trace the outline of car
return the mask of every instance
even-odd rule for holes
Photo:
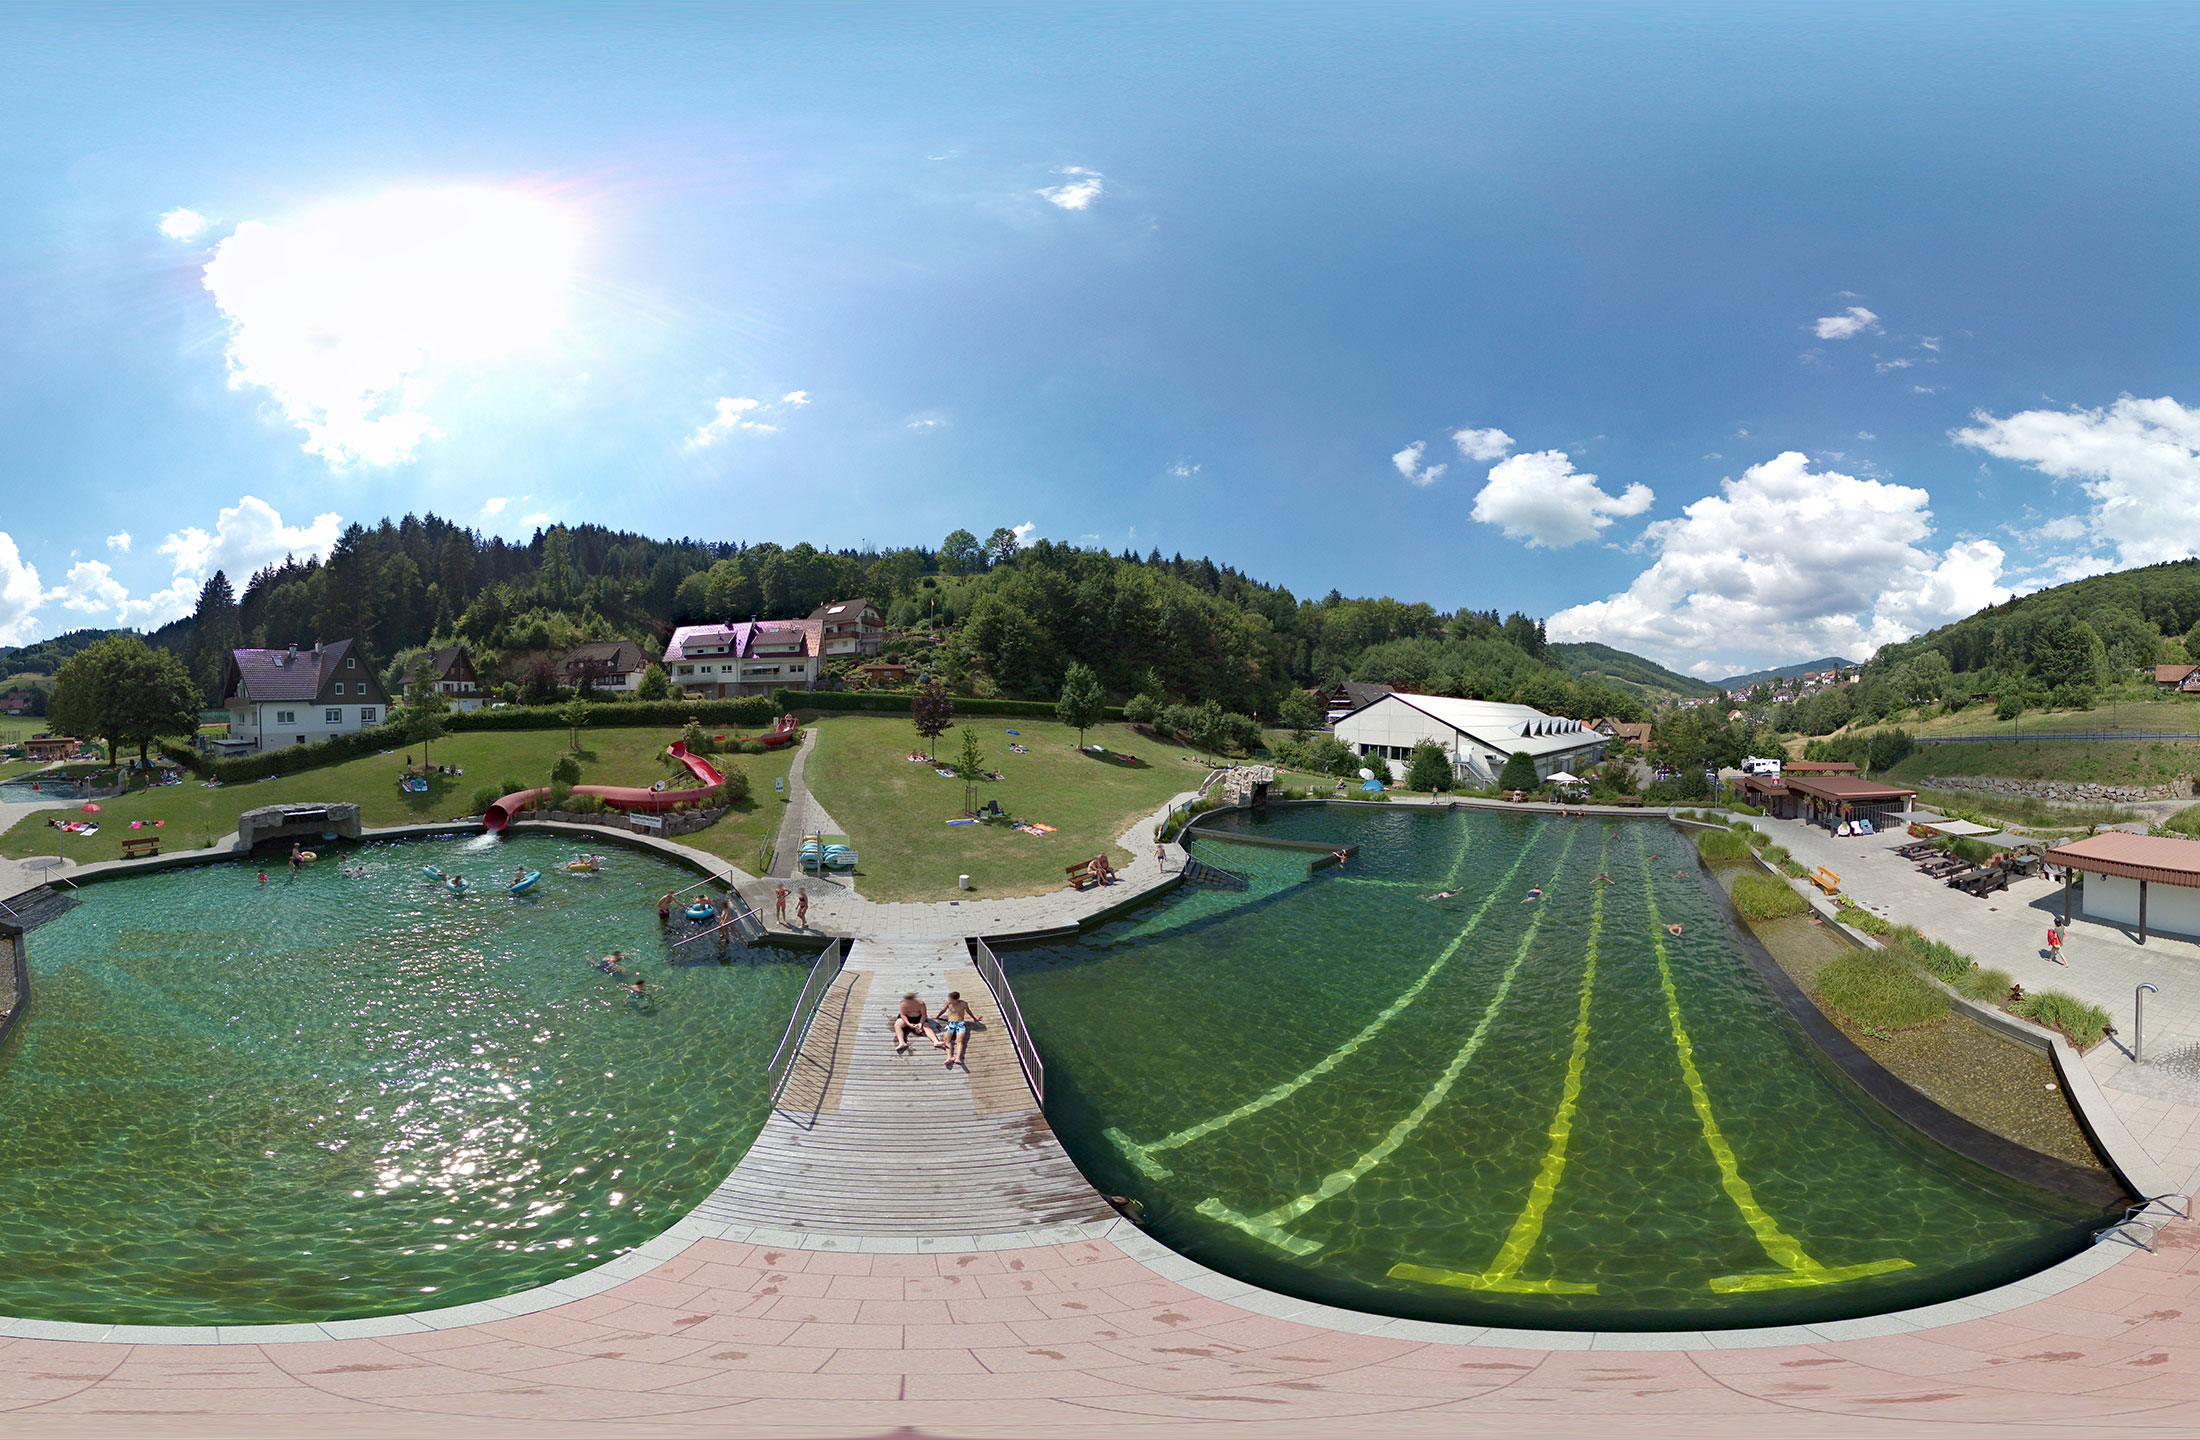
[[[1670,780],[1677,779],[1679,771],[1671,766],[1660,765],[1653,769],[1653,778],[1659,780]]]

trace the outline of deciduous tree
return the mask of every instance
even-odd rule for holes
[[[1090,668],[1074,661],[1068,669],[1056,707],[1056,716],[1059,722],[1078,730],[1078,746],[1082,750],[1084,731],[1102,722],[1105,714],[1105,697],[1098,678]]]
[[[953,724],[954,712],[953,702],[937,679],[927,679],[920,685],[912,698],[911,709],[913,725],[929,752],[933,742]]]
[[[57,728],[105,741],[112,764],[119,746],[135,744],[141,764],[148,760],[150,744],[157,738],[195,734],[204,695],[189,669],[175,654],[150,647],[136,634],[118,634],[99,640],[59,666],[50,713]]]

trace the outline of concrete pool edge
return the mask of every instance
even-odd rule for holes
[[[1449,1345],[1536,1350],[1722,1350],[1872,1338],[1927,1330],[2012,1313],[2100,1275],[2127,1257],[2132,1247],[2100,1244],[2016,1281],[1965,1297],[1878,1315],[1812,1324],[1701,1331],[1622,1332],[1499,1328],[1402,1319],[1330,1306],[1254,1286],[1192,1261],[1121,1219],[979,1236],[964,1234],[857,1235],[779,1231],[698,1220],[690,1213],[647,1242],[590,1270],[492,1300],[377,1317],[248,1325],[166,1326],[48,1321],[0,1317],[0,1338],[175,1345],[298,1343],[458,1330],[557,1308],[639,1280],[703,1239],[742,1242],[784,1250],[885,1254],[960,1254],[1043,1248],[1080,1240],[1105,1240],[1156,1277],[1251,1314],[1344,1333]],[[695,872],[712,876],[742,872],[670,842],[594,827],[532,822],[529,830],[613,839],[678,860]],[[142,860],[102,862],[79,872],[92,879],[245,857],[230,849],[213,848]],[[459,836],[482,833],[478,820],[382,828],[362,835],[362,841]],[[1126,897],[1089,923],[1153,897],[1149,892]],[[1660,811],[1622,811],[1594,818],[1673,818]]]

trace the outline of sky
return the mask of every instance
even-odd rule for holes
[[[1702,677],[1833,654],[1854,658],[2027,588],[2193,554],[2200,540],[2200,185],[2199,10],[2173,5],[532,6],[7,7],[0,34],[0,645],[94,624],[152,628],[189,611],[203,579],[326,550],[346,524],[430,511],[510,537],[583,520],[666,537],[847,546],[935,545],[953,528],[1211,558],[1310,598],[1337,591],[1546,616],[1553,639],[1605,641]]]

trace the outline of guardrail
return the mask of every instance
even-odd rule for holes
[[[1025,1077],[1042,1111],[1045,1105],[1044,1067],[1026,1026],[1011,987],[994,953],[982,938],[970,937],[974,967],[992,994],[996,1009],[1008,1034]]]
[[[1924,745],[1936,744],[1981,743],[1991,744],[2037,742],[2172,741],[2200,741],[2200,733],[2184,732],[2121,731],[2097,732],[2024,731],[2016,733],[1995,732],[1937,736],[1912,736],[1913,743]]]
[[[776,1105],[802,1047],[810,1022],[828,989],[845,966],[846,940],[835,940],[814,962],[804,987],[794,1007],[787,1030],[766,1071],[771,1084],[769,1104]]]
[[[30,992],[24,931],[20,926],[8,925],[0,928],[0,962],[4,962],[12,973],[12,1002],[4,1012],[0,1012],[0,1047],[4,1047],[16,1024],[28,1006]]]

